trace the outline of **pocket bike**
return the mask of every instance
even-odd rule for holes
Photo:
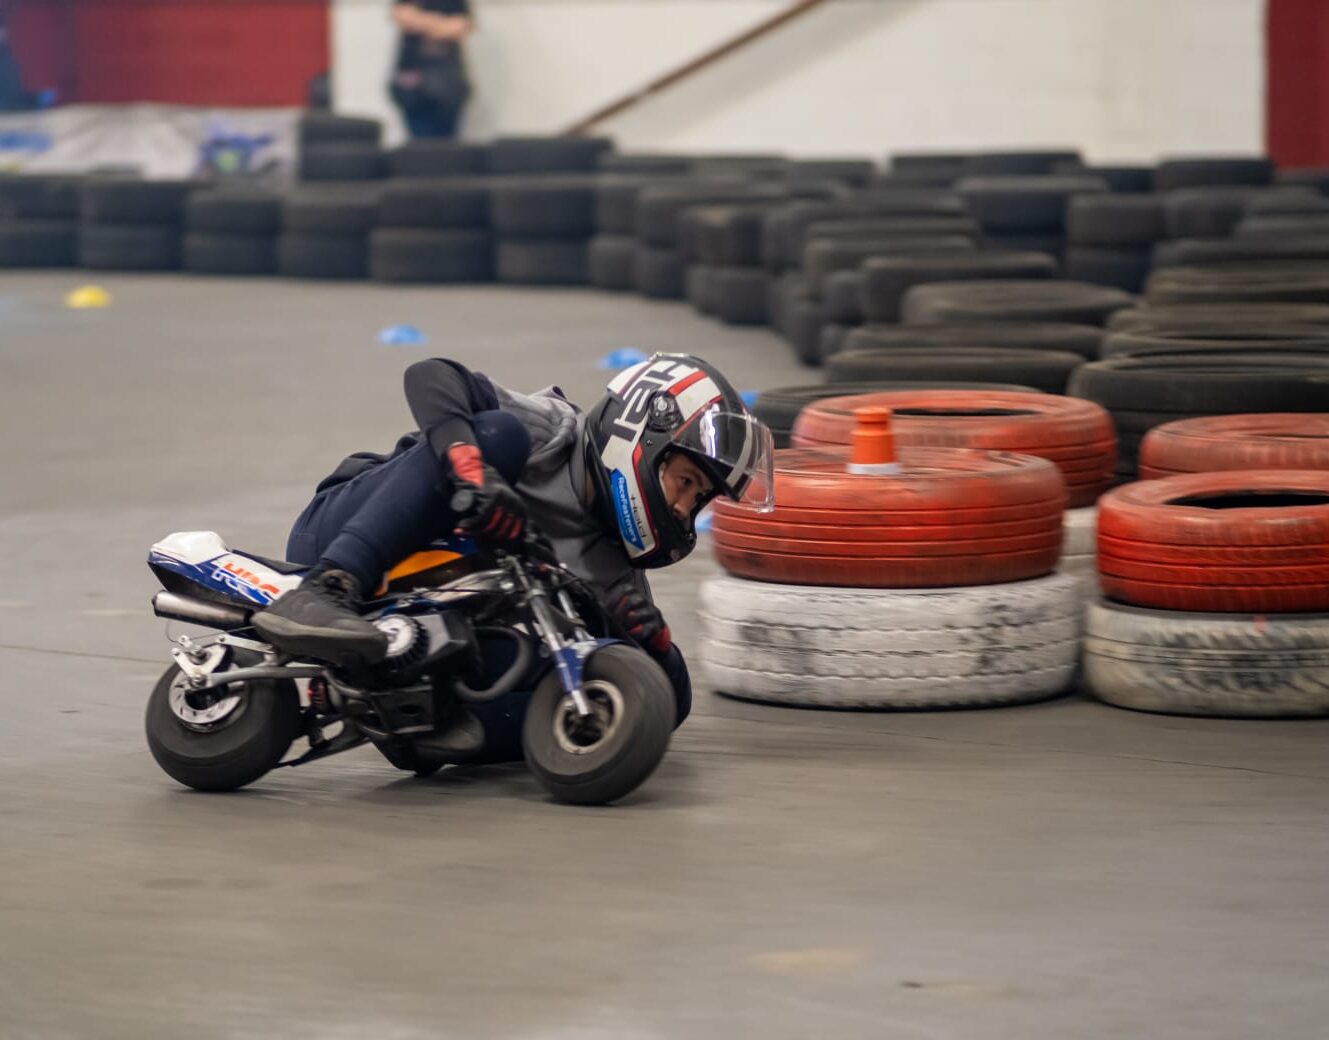
[[[512,552],[483,552],[462,536],[437,543],[394,568],[362,614],[389,637],[387,657],[374,665],[347,669],[284,654],[256,636],[250,616],[299,583],[307,568],[229,549],[213,531],[171,534],[153,546],[147,562],[164,587],[152,600],[156,615],[213,629],[204,637],[179,636],[172,643],[173,664],[153,688],[146,714],[147,741],[153,756],[168,776],[199,791],[229,791],[251,784],[277,766],[298,766],[370,742],[396,767],[426,777],[446,765],[524,760],[541,785],[559,802],[608,804],[632,792],[655,770],[667,748],[677,712],[673,690],[662,669],[638,647],[604,635],[612,627],[593,591],[530,539]],[[308,750],[283,762],[295,740],[307,738]]]

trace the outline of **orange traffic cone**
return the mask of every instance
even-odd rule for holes
[[[871,475],[886,475],[899,474],[902,468],[896,459],[893,432],[891,428],[892,411],[888,408],[869,407],[854,410],[856,425],[852,435],[850,462],[847,469],[850,474]]]

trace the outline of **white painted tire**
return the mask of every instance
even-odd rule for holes
[[[1078,657],[1082,602],[1076,579],[1058,573],[1033,580],[986,586],[913,590],[829,588],[756,582],[725,575],[703,584],[701,662],[712,690],[743,699],[808,707],[902,709],[1004,705],[1044,699],[1065,691],[1073,679]]]
[[[1087,688],[1102,701],[1124,708],[1173,714],[1234,717],[1281,717],[1329,714],[1329,615],[1264,615],[1207,614],[1147,609],[1100,600],[1087,606],[1084,671]]]
[[[1096,555],[1096,538],[1097,506],[1066,510],[1063,520],[1063,557],[1069,556]]]

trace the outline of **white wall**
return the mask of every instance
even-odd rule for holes
[[[1260,152],[1263,132],[1263,0],[835,0],[676,88],[603,125],[624,150],[775,150],[797,155],[882,154],[893,150],[1076,145],[1095,161],[1152,160],[1163,154],[1211,151]],[[466,137],[483,138],[498,133],[553,132],[787,5],[785,0],[473,0],[478,27],[467,49],[476,92],[465,126]],[[384,91],[395,40],[386,0],[334,0],[335,89],[339,110],[395,118]]]

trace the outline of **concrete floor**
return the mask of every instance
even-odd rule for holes
[[[592,362],[614,347],[699,350],[749,388],[809,381],[768,332],[723,330],[680,306],[581,292],[394,290],[372,287],[107,276],[115,307],[76,314],[60,298],[86,275],[0,274],[0,575],[0,1038],[540,1038],[773,1037],[1010,1038],[1324,1038],[1329,1007],[1329,723],[1189,720],[1131,714],[1074,698],[1019,709],[910,715],[817,713],[745,705],[704,693],[661,769],[635,798],[608,810],[552,805],[522,768],[460,769],[418,782],[365,750],[273,776],[236,796],[201,796],[178,787],[156,768],[142,740],[141,709],[166,659],[165,624],[151,617],[147,545],[169,531],[208,527],[254,552],[280,554],[287,525],[318,479],[348,450],[386,447],[409,426],[398,373],[431,352],[460,358],[521,389],[555,382],[586,403],[605,379]],[[681,645],[694,642],[697,581],[711,565],[700,555],[656,582]],[[429,348],[378,347],[376,331],[402,321],[427,330]]]

